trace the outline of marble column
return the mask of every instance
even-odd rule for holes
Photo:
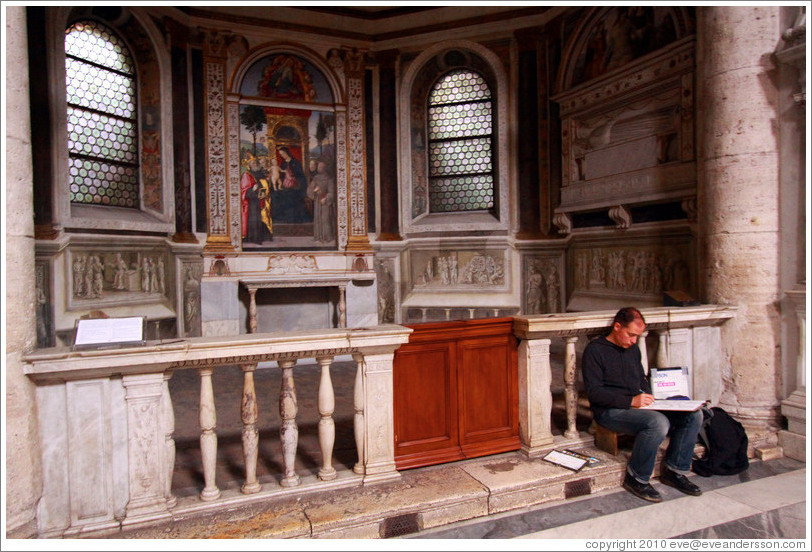
[[[776,67],[772,53],[779,35],[779,6],[697,7],[698,127],[698,210],[700,258],[700,281],[703,302],[738,305],[738,315],[722,329],[723,358],[727,360],[721,367],[724,390],[719,404],[744,423],[753,446],[774,442],[778,425],[778,399],[781,395],[779,281],[780,252],[778,139],[775,127],[778,92],[771,75]]]
[[[6,271],[5,306],[7,316],[4,377],[6,400],[5,420],[6,466],[4,489],[6,500],[6,535],[10,538],[25,538],[34,535],[37,503],[42,492],[41,449],[35,406],[35,387],[24,374],[21,356],[36,347],[35,292],[35,267],[32,165],[27,42],[25,6],[5,7],[6,41],[4,54],[8,66],[15,69],[6,73],[6,109],[3,115],[6,119],[6,159],[13,159],[14,163],[7,163],[4,181],[6,212],[6,256],[3,260],[10,269]]]

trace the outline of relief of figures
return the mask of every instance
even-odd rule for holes
[[[147,294],[166,295],[166,268],[162,254],[146,255],[136,252],[115,253],[94,253],[82,254],[74,253],[71,268],[72,296],[77,299],[122,299]]]
[[[613,249],[608,251],[595,249],[577,252],[575,256],[575,285],[577,289],[602,289],[623,291],[651,295],[659,295],[662,291],[674,289],[691,290],[690,271],[687,263],[676,249],[661,250],[639,248],[629,250]]]
[[[471,285],[485,287],[504,285],[504,260],[496,256],[471,252],[448,252],[440,255],[430,257],[426,260],[421,273],[414,278],[417,286],[444,287],[462,285]]]
[[[201,332],[200,301],[200,282],[202,271],[202,267],[198,264],[186,264],[183,269],[183,301],[184,327],[185,335],[189,337],[199,336]]]
[[[375,263],[376,271],[376,276],[378,284],[378,311],[379,323],[395,323],[395,285],[392,268],[392,262],[379,259]]]
[[[561,282],[556,259],[527,259],[525,274],[525,295],[526,299],[525,314],[539,314],[561,312]]]

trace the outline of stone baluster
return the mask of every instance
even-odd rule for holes
[[[354,433],[358,457],[358,460],[353,468],[354,473],[364,475],[364,446],[365,424],[364,401],[365,396],[363,374],[364,364],[362,355],[354,355],[357,365],[354,387]]]
[[[346,309],[346,285],[339,285],[339,301],[338,306],[339,324],[339,328],[347,328]]]
[[[330,368],[333,357],[318,357],[317,361],[321,368],[321,375],[318,394],[318,405],[320,417],[318,428],[319,441],[322,457],[322,465],[318,473],[319,478],[324,481],[335,479],[337,475],[336,469],[332,465],[332,457],[335,440],[335,424],[332,416],[335,408],[335,396],[330,374]]]
[[[521,339],[519,346],[519,400],[520,430],[523,452],[529,456],[540,454],[546,446],[552,444],[554,440],[551,427],[552,394],[550,390],[552,380],[550,360],[550,339]]]
[[[212,383],[213,367],[199,369],[200,381],[200,392],[199,421],[201,429],[200,443],[204,480],[204,488],[200,494],[201,500],[211,501],[220,497],[220,491],[215,482],[217,448],[216,421],[216,413]]]
[[[257,288],[248,288],[250,298],[249,305],[249,330],[251,334],[256,333],[257,327],[257,313],[256,296]]]
[[[577,403],[576,376],[576,354],[575,345],[578,340],[577,336],[566,337],[565,369],[564,373],[565,395],[565,400],[567,420],[567,429],[564,433],[565,438],[575,438],[579,436],[576,426]]]
[[[293,367],[296,363],[296,359],[290,359],[277,361],[282,371],[282,377],[279,406],[282,423],[280,430],[282,445],[284,469],[284,475],[281,481],[282,487],[292,487],[300,484],[300,479],[295,470],[295,461],[298,444],[298,427],[295,420],[298,410],[293,371]]]
[[[243,425],[242,434],[242,440],[246,479],[240,490],[245,494],[257,493],[261,488],[261,484],[257,481],[256,471],[258,455],[258,431],[256,426],[258,418],[258,408],[254,380],[255,363],[240,365],[244,375],[241,409],[241,417]]]
[[[670,366],[669,341],[669,336],[668,331],[662,330],[657,332],[658,338],[658,344],[656,356],[656,360],[657,368],[662,368]],[[649,373],[645,344],[645,337],[648,333],[647,331],[642,334],[640,339],[641,343],[640,348],[644,359],[644,369],[647,376]]]
[[[175,417],[168,383],[172,376],[172,370],[164,372],[162,388],[161,409],[165,434],[165,440],[164,444],[165,452],[165,471],[166,475],[165,488],[165,495],[168,508],[173,508],[177,503],[177,499],[171,492],[176,454],[176,448],[173,436],[175,428]]]

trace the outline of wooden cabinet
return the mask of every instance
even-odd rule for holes
[[[409,341],[396,351],[394,361],[394,394],[395,462],[398,469],[412,468],[519,449],[517,341],[512,332],[513,318],[500,318],[411,325],[414,330]]]

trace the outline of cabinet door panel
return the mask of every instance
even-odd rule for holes
[[[518,434],[518,412],[517,365],[515,361],[515,342],[512,336],[497,336],[466,340],[460,340],[458,344],[459,361],[458,375],[461,445],[497,438],[509,438]]]
[[[397,352],[394,365],[395,441],[395,456],[414,454],[425,451],[451,448],[458,453],[458,432],[456,414],[457,409],[455,364],[456,352],[453,342],[406,344]]]

